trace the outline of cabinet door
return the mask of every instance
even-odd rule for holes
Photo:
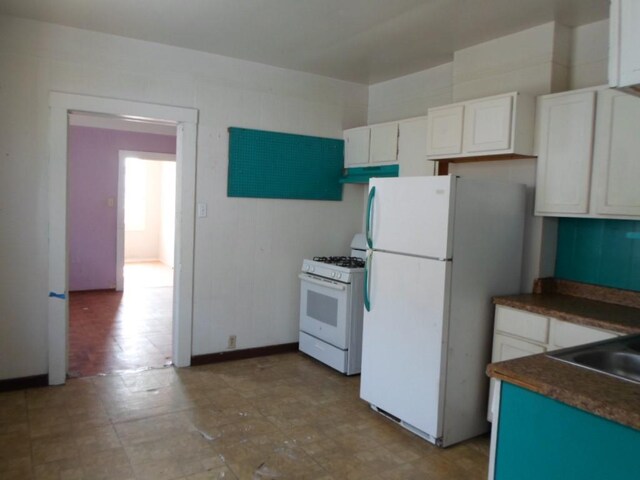
[[[496,333],[493,339],[492,362],[504,361],[540,353],[544,353],[546,349],[544,346],[519,340],[512,337]],[[487,417],[488,421],[492,421],[493,417],[491,409],[495,387],[495,380],[491,379],[490,384],[489,399]]]
[[[427,152],[427,116],[399,122],[398,152],[399,176],[427,176],[434,175],[435,169],[435,162],[426,160]]]
[[[604,90],[598,94],[596,133],[594,152],[594,165],[593,192],[594,210],[596,214],[640,216],[640,188],[638,182],[640,178],[640,97],[613,90]]]
[[[370,153],[369,160],[370,164],[389,163],[397,162],[398,144],[398,123],[376,125],[370,127],[371,136],[370,145]]]
[[[499,153],[512,148],[512,119],[513,95],[468,102],[465,107],[464,122],[464,134],[463,149],[464,153],[493,152]]]
[[[463,105],[455,105],[451,106],[429,109],[427,119],[427,152],[428,156],[436,158],[442,156],[460,155],[462,152],[463,115],[464,109]]]
[[[546,350],[545,346],[539,345],[514,338],[509,336],[496,333],[494,336],[493,350],[492,357],[492,362],[504,361],[531,355],[545,352]]]
[[[537,149],[538,153],[536,189],[536,214],[575,213],[588,213],[589,200],[594,122],[596,95],[595,90],[558,96],[556,95],[549,98],[541,97],[538,104],[537,115]]]
[[[361,165],[367,165],[369,161],[369,148],[370,132],[368,126],[360,128],[345,130],[343,135],[345,143],[345,168]]]

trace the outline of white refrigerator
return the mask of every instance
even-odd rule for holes
[[[370,180],[366,217],[366,235],[369,248],[365,273],[365,303],[360,396],[376,410],[436,445],[447,446],[487,432],[486,411],[489,381],[484,372],[490,358],[493,323],[492,296],[520,292],[525,203],[525,185],[463,178],[450,176],[375,179]]]

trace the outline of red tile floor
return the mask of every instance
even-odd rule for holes
[[[69,355],[68,373],[72,378],[161,367],[171,363],[172,297],[172,270],[159,262],[133,263],[125,265],[125,292],[104,291],[70,292]]]

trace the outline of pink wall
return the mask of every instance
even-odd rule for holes
[[[117,191],[119,150],[128,150],[175,154],[176,150],[176,136],[138,133],[88,127],[70,126],[68,142],[69,154],[69,290],[115,289],[116,275],[116,248],[117,206],[109,207],[106,200],[111,197],[117,202]]]

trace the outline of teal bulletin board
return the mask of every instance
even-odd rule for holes
[[[229,140],[228,197],[239,197],[322,200],[342,201],[342,185],[339,181],[343,172],[343,140],[231,127],[229,127]]]

